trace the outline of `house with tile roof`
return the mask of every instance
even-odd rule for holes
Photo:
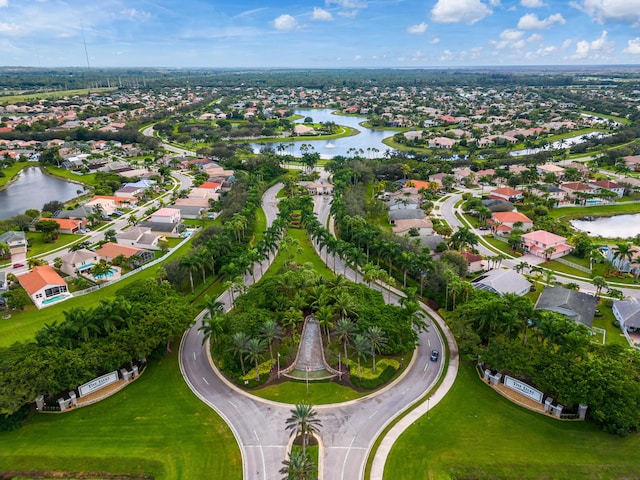
[[[132,267],[135,268],[154,259],[155,257],[154,253],[148,250],[110,242],[106,242],[95,252],[101,259],[111,263],[116,258],[122,255],[122,256],[130,261]]]
[[[74,219],[56,218],[39,218],[36,222],[33,222],[29,228],[30,231],[36,231],[35,227],[35,223],[38,221],[45,221],[52,220],[58,223],[59,227],[59,233],[68,234],[74,234],[79,232],[83,227],[85,223],[81,220]]]
[[[489,194],[489,198],[493,199],[509,201],[515,201],[523,199],[523,192],[509,187],[504,187],[492,190]]]
[[[532,220],[523,214],[516,212],[494,212],[488,222],[495,233],[501,235],[508,235],[514,228],[517,223],[519,229],[526,232],[532,228],[533,224]]]
[[[637,298],[629,298],[631,299],[619,300],[614,300],[613,302],[612,311],[622,330],[631,333],[636,333],[640,332],[640,304]]]
[[[552,260],[566,255],[571,252],[572,246],[568,244],[566,238],[543,230],[537,230],[537,231],[526,233],[521,236],[523,246],[526,252],[546,260]]]
[[[588,186],[592,188],[597,193],[603,190],[609,191],[615,193],[619,198],[624,195],[625,187],[615,182],[608,180],[598,180],[596,181],[589,181]]]
[[[130,246],[145,249],[159,250],[158,241],[162,238],[159,234],[152,233],[151,228],[142,226],[132,226],[116,234],[116,240],[118,244]]]
[[[594,296],[579,291],[571,290],[561,286],[554,286],[545,288],[538,299],[535,306],[535,310],[548,310],[560,313],[577,322],[591,328],[595,316],[595,312],[598,299]]]
[[[66,299],[72,296],[68,291],[67,285],[60,275],[49,265],[35,266],[32,271],[26,274],[17,277],[20,284],[29,295],[36,307],[40,309],[49,305]]]
[[[74,275],[82,273],[85,271],[91,271],[94,265],[99,262],[99,257],[96,252],[91,251],[87,249],[78,249],[80,250],[73,251],[61,256],[62,264],[60,268],[61,271],[69,275]]]
[[[524,276],[510,269],[493,269],[481,275],[471,282],[472,286],[477,289],[490,291],[502,296],[508,293],[514,293],[520,296],[524,295],[530,291],[531,284]]]

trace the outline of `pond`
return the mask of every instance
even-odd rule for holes
[[[607,238],[629,238],[640,234],[640,214],[630,214],[628,215],[618,215],[610,217],[596,217],[593,221],[581,220],[573,220],[570,222],[575,229],[581,231],[585,232],[590,236],[601,236]]]
[[[387,150],[394,150],[382,143],[383,139],[394,135],[396,131],[378,131],[363,127],[359,123],[367,121],[367,117],[334,115],[332,109],[303,109],[294,112],[303,117],[296,123],[302,123],[305,117],[311,117],[314,123],[335,122],[333,123],[346,126],[359,130],[358,135],[329,140],[314,140],[314,137],[288,137],[276,142],[260,144],[256,143],[251,144],[253,151],[257,154],[263,145],[271,145],[277,152],[277,145],[282,144],[288,148],[282,153],[302,157],[300,148],[303,144],[313,146],[307,150],[311,153],[316,152],[320,154],[321,158],[326,159],[339,155],[346,156],[352,156],[353,150],[360,151],[360,155],[366,158],[382,157]],[[293,147],[288,145],[293,142]]]
[[[32,167],[22,171],[16,181],[0,192],[0,219],[7,219],[24,212],[28,209],[34,209],[41,210],[42,206],[49,201],[56,200],[64,202],[78,196],[77,190],[83,190],[83,186],[47,175],[38,167]]]

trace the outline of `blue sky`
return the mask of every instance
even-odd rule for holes
[[[512,65],[640,64],[640,0],[320,0],[228,0],[224,1],[208,0],[0,0],[0,65],[41,66],[86,66],[83,35],[91,66],[240,67],[436,67]]]

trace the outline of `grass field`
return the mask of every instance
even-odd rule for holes
[[[294,405],[305,402],[314,405],[319,405],[344,402],[365,396],[365,395],[371,392],[360,393],[348,387],[340,385],[334,382],[326,381],[309,381],[309,393],[306,392],[306,382],[302,381],[288,381],[278,385],[272,385],[256,390],[252,390],[250,393],[261,398]]]
[[[177,347],[174,353],[159,360],[152,360],[141,378],[115,395],[99,403],[64,414],[35,414],[20,430],[0,434],[0,470],[39,470],[73,472],[108,472],[152,475],[156,480],[193,479],[242,479],[242,470],[240,452],[231,431],[220,417],[193,395],[182,379],[177,363]]]
[[[10,166],[6,167],[0,168],[0,172],[4,173],[5,177],[0,177],[0,189],[5,188],[10,181],[21,171],[26,168],[33,166],[32,163],[21,162],[17,162]]]
[[[640,478],[640,466],[635,455],[640,445],[640,437],[634,436],[623,438],[602,432],[589,422],[561,422],[518,407],[494,392],[478,378],[472,366],[463,364],[453,388],[440,404],[432,408],[428,418],[424,416],[404,433],[393,447],[386,464],[384,479],[487,479],[550,479],[559,480],[633,478]]]
[[[90,91],[87,89],[78,89],[76,90],[70,90],[46,92],[18,95],[0,96],[0,104],[4,105],[22,102],[31,102],[40,99],[55,99],[73,96],[87,96]],[[106,92],[109,91],[116,90],[115,86],[114,88],[101,88],[91,89],[91,94],[92,93]]]
[[[27,232],[26,236],[29,244],[28,257],[38,256],[39,255],[44,254],[70,244],[82,238],[84,235],[70,234],[59,234],[57,240],[53,243],[45,243],[43,237],[43,233],[39,232]],[[61,252],[60,255],[62,255],[67,252]]]
[[[589,207],[563,207],[550,210],[549,215],[554,218],[566,221],[586,216],[612,216],[622,214],[640,213],[640,202],[637,203],[627,204],[613,204]]]
[[[51,175],[69,180],[76,182],[93,186],[97,183],[95,179],[95,173],[81,175],[69,170],[50,165],[45,168]]]

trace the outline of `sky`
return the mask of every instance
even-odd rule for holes
[[[313,68],[401,68],[479,66],[640,64],[640,0],[276,0],[0,0],[0,66],[62,67],[112,67]]]

